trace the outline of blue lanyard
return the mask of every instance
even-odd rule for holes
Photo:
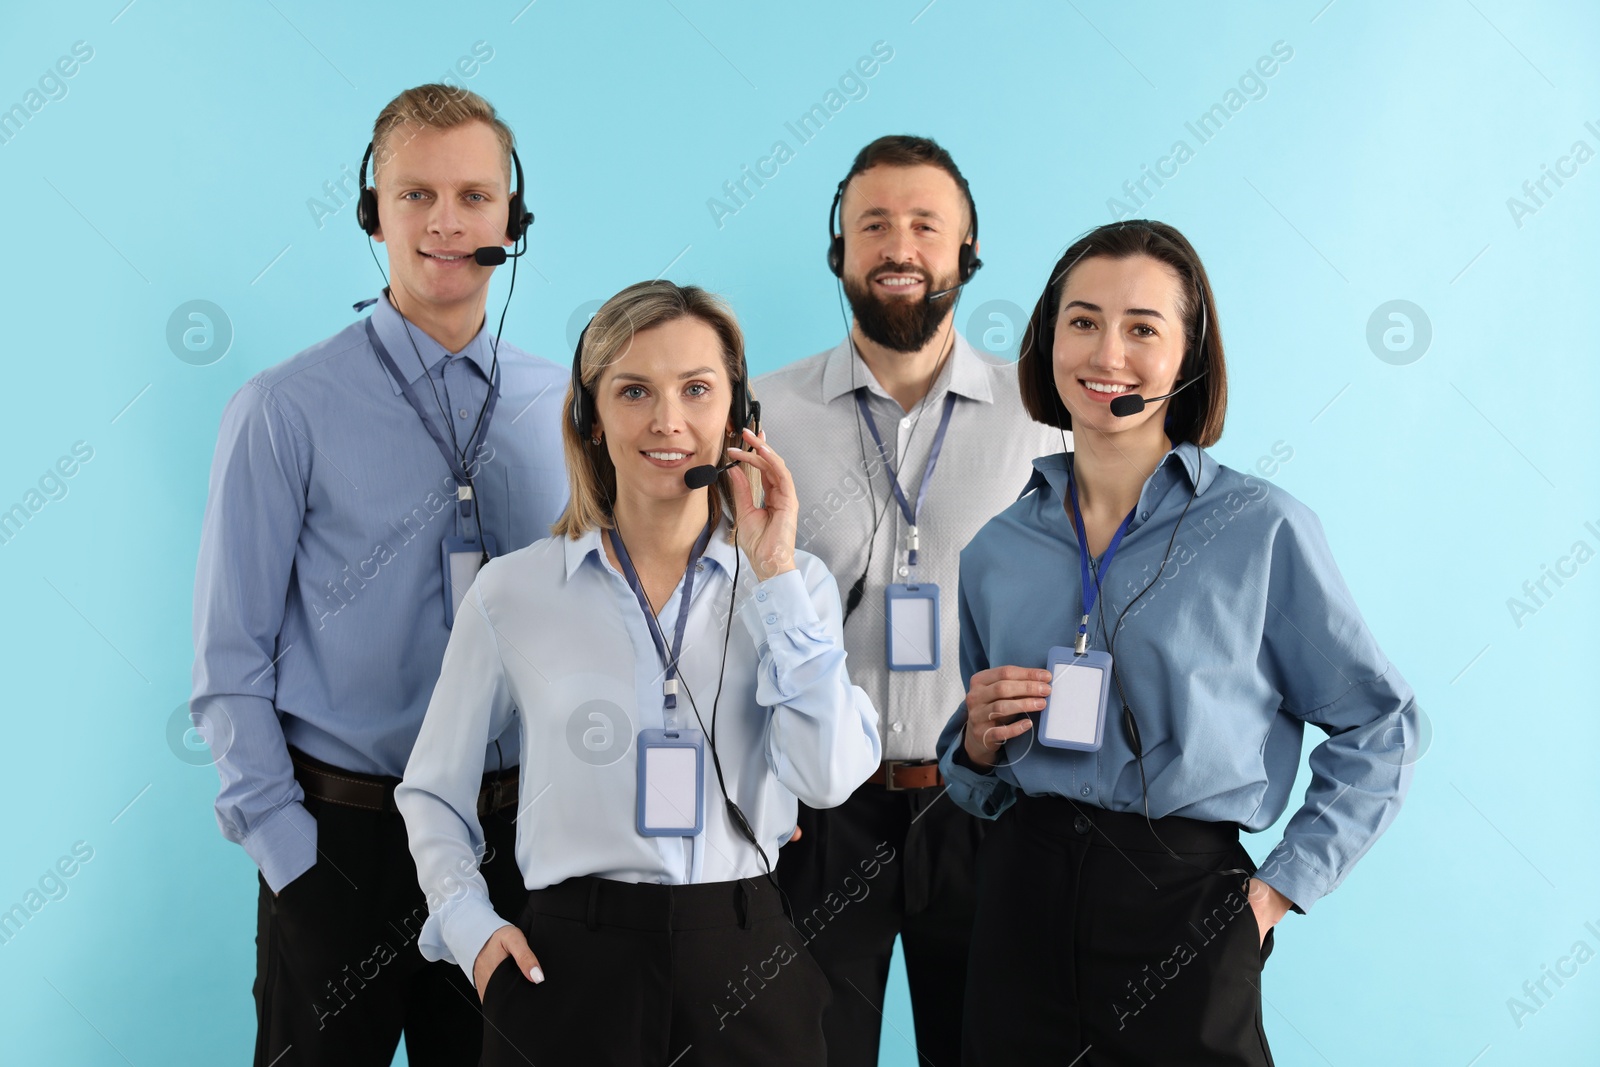
[[[615,551],[626,581],[636,597],[646,617],[647,627],[665,668],[663,684],[664,707],[670,710],[676,708],[678,664],[689,613],[696,565],[709,543],[713,527],[709,519],[707,525],[693,546],[682,582],[682,592],[670,657],[659,624],[622,540],[612,528],[606,531]]]
[[[866,424],[886,466],[895,498],[909,527],[910,539],[908,565],[914,567],[918,561],[918,544],[917,521],[936,467],[957,397],[953,392],[947,393],[941,417],[922,477],[915,508],[911,506],[900,483],[899,477],[888,455],[870,410],[865,389],[856,391],[856,399]]]
[[[1078,655],[1087,651],[1089,617],[1110,565],[1131,522],[1137,509],[1130,510],[1116,531],[1103,555],[1093,582],[1091,583],[1089,563],[1090,555],[1086,533],[1079,509],[1075,480],[1069,460],[1068,473],[1068,482],[1073,510],[1073,522],[1080,549],[1080,568],[1083,610],[1075,650]]]
[[[461,454],[456,453],[430,419],[420,399],[392,359],[381,341],[371,318],[367,318],[364,323],[368,339],[386,370],[397,384],[427,430],[444,458],[457,485],[460,517],[465,520],[472,517],[474,504],[470,495],[470,482]],[[498,381],[491,381],[489,395],[479,423],[464,454],[468,456],[474,455],[487,436],[499,396]]]

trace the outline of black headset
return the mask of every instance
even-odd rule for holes
[[[373,154],[373,143],[369,141],[359,166],[358,177],[360,188],[357,204],[356,219],[361,230],[369,236],[375,235],[379,227],[378,203],[376,189],[367,185],[367,168]],[[521,240],[534,220],[534,214],[525,209],[523,191],[525,186],[522,166],[516,151],[512,147],[511,156],[517,189],[509,197],[506,235],[514,242]]]
[[[573,397],[570,416],[581,443],[588,443],[592,435],[596,413],[595,397],[582,382],[582,351],[589,327],[593,324],[592,318],[582,331],[574,352],[571,375],[571,385]],[[760,420],[760,402],[751,399],[748,387],[749,373],[747,364],[742,353],[740,359],[740,379],[733,383],[733,393],[730,410],[730,419],[739,430],[748,427],[759,432]]]
[[[1058,289],[1077,262],[1065,263],[1064,258],[1056,264],[1044,293],[1039,313],[1038,336],[1034,342],[1034,371],[1040,396],[1051,395],[1057,408],[1065,411],[1053,379],[1052,355],[1057,313]],[[1199,308],[1198,333],[1192,340],[1185,329],[1185,354],[1179,370],[1178,381],[1188,381],[1209,369],[1204,347],[1209,324],[1209,319],[1205,289],[1197,274],[1194,281]],[[1145,220],[1127,220],[1114,225],[1119,229],[1131,226],[1149,229]],[[1085,251],[1079,258],[1093,254]]]
[[[958,285],[965,285],[982,266],[983,262],[977,255],[975,246],[978,239],[978,217],[974,200],[965,177],[956,178],[968,201],[972,222],[969,241],[964,240],[958,252]],[[837,277],[843,278],[845,242],[843,235],[836,227],[836,222],[846,186],[854,175],[850,175],[839,183],[831,203],[828,216],[828,228],[830,239],[826,260],[831,273]]]

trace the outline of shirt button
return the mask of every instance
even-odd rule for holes
[[[768,597],[767,591],[763,590],[757,593],[756,598],[759,602],[765,602]]]
[[[1142,522],[1149,519],[1149,511],[1145,511],[1140,513],[1140,518]]]
[[[898,575],[902,577],[908,576],[909,570],[907,566],[903,565],[898,568]]]
[[[696,562],[696,572],[699,573],[703,572],[705,568],[704,562]]]
[[[765,622],[769,625],[775,625],[777,621],[777,614],[768,614],[765,618]]]
[[[1086,816],[1080,814],[1074,819],[1073,828],[1075,832],[1081,835],[1087,835],[1091,829],[1091,824],[1089,820]]]
[[[1087,798],[1091,793],[1091,787],[1086,784],[1081,787],[1081,794]]]
[[[909,428],[911,424],[911,420],[909,416],[901,419],[900,422],[900,426],[902,429]]]
[[[467,419],[469,416],[469,412],[467,408],[463,407],[464,408],[459,409],[458,414],[461,419]]]
[[[902,722],[894,722],[891,726],[891,730],[896,733],[902,732],[904,728]]]

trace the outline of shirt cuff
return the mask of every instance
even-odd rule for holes
[[[965,810],[980,817],[994,820],[1014,801],[1012,785],[992,772],[985,773],[972,768],[963,757],[958,763],[957,753],[962,751],[960,738],[940,761],[940,770],[948,784],[951,799]]]
[[[744,601],[741,610],[747,628],[758,644],[775,634],[788,630],[818,625],[820,621],[800,570],[796,567],[777,575],[758,584],[753,594]]]
[[[276,893],[311,868],[317,860],[317,822],[300,802],[292,802],[268,815],[258,827],[239,843],[256,864],[271,891]]]
[[[1332,889],[1332,879],[1306,857],[1298,854],[1292,845],[1282,841],[1262,862],[1254,876],[1284,895],[1290,902],[1295,911],[1302,914],[1308,912],[1315,902]]]
[[[474,967],[478,956],[493,933],[500,928],[511,924],[495,912],[491,904],[480,893],[472,892],[460,900],[449,903],[428,918],[418,939],[419,950],[425,959],[455,962],[463,970],[469,983],[475,988]]]

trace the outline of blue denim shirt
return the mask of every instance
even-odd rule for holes
[[[1103,584],[1104,625],[1098,605],[1091,617],[1090,648],[1107,650],[1105,631],[1152,580],[1154,584],[1130,609],[1114,642],[1117,665],[1142,738],[1151,817],[1177,815],[1259,831],[1275,823],[1291,800],[1307,722],[1327,736],[1310,754],[1311,779],[1303,802],[1257,874],[1304,911],[1339,883],[1394,818],[1409,784],[1420,729],[1414,694],[1374,641],[1341,577],[1315,514],[1281,489],[1220,465],[1193,444],[1175,446],[1144,484],[1131,524]],[[1069,454],[1036,459],[1034,476],[1022,498],[982,529],[961,555],[959,594],[962,682],[992,665],[1043,668],[1051,646],[1071,646],[1081,616],[1079,546],[1066,506]],[[1007,742],[992,774],[956,762],[967,710],[960,707],[942,732],[938,747],[953,801],[977,815],[995,819],[1022,793],[1066,796],[1087,805],[1122,812],[1144,811],[1139,769],[1121,725],[1117,687],[1112,685],[1103,747],[1094,753],[1039,746],[1031,730]]]

